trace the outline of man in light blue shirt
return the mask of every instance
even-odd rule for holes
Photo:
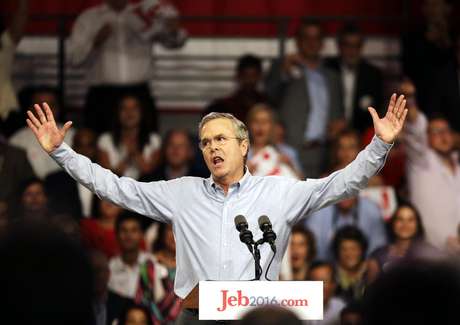
[[[383,219],[379,208],[376,204],[369,200],[364,198],[351,198],[320,210],[312,214],[305,222],[306,225],[315,235],[318,259],[332,261],[333,255],[330,245],[338,229],[346,225],[352,225],[360,229],[366,237],[369,243],[367,253],[370,253],[377,248],[385,245],[387,241]]]
[[[193,290],[200,280],[249,280],[254,278],[254,266],[252,257],[240,241],[234,225],[235,215],[245,215],[255,238],[263,236],[257,224],[258,217],[265,214],[270,218],[277,236],[278,253],[268,275],[269,279],[278,279],[281,260],[287,247],[291,227],[300,220],[313,212],[347,197],[355,195],[366,186],[369,179],[381,169],[394,140],[401,130],[407,113],[404,96],[397,98],[395,93],[391,98],[386,116],[380,119],[373,108],[369,108],[374,122],[376,135],[372,141],[349,166],[325,178],[302,181],[277,176],[263,177],[252,176],[244,166],[249,146],[247,127],[228,113],[211,113],[204,117],[199,126],[200,146],[205,161],[211,173],[210,178],[185,177],[168,181],[144,183],[125,177],[120,177],[74,152],[62,139],[73,122],[67,122],[62,129],[58,129],[49,106],[45,102],[42,107],[35,105],[36,116],[29,110],[27,123],[36,136],[41,146],[74,178],[99,196],[121,206],[159,221],[172,223],[176,242],[176,257],[177,267],[175,283],[175,291],[178,296],[185,299],[185,306],[199,307],[188,304]],[[261,266],[266,271],[271,255],[270,248],[265,244],[261,249]]]

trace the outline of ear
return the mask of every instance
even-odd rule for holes
[[[247,155],[248,154],[249,146],[249,142],[246,138],[245,140],[241,141],[240,145],[240,149],[243,157]]]

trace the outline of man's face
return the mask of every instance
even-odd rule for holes
[[[337,155],[338,165],[347,165],[355,159],[359,152],[359,146],[358,139],[352,135],[348,136],[343,135],[338,139],[336,157]]]
[[[248,144],[247,140],[240,141],[236,137],[235,130],[231,121],[224,118],[219,118],[207,122],[202,128],[200,133],[201,143],[209,145],[202,149],[205,162],[215,181],[230,179],[231,180],[236,180],[238,175],[243,172],[244,164],[244,158],[248,149]]]
[[[79,130],[75,135],[73,140],[74,144],[73,147],[76,152],[85,156],[92,160],[96,160],[97,152],[97,148],[96,137],[94,133],[88,130]]]
[[[358,34],[349,34],[345,35],[339,45],[340,56],[345,64],[350,67],[356,67],[359,62],[361,58],[362,42],[363,42],[362,37]]]
[[[120,248],[122,252],[130,252],[134,251],[139,250],[140,245],[143,238],[143,234],[140,223],[136,221],[128,219],[123,222],[120,226],[117,236],[118,241]]]
[[[453,134],[447,121],[443,119],[435,119],[430,122],[428,128],[428,139],[430,147],[440,154],[443,155],[450,155],[453,149],[454,143],[454,139]]]
[[[49,105],[52,112],[56,120],[58,120],[59,116],[60,110],[59,104],[56,97],[54,93],[50,92],[37,92],[32,95],[32,103],[37,103],[41,104],[45,102]]]
[[[319,58],[319,55],[322,48],[323,43],[321,31],[319,27],[314,25],[307,25],[301,29],[299,34],[296,39],[296,43],[299,54],[306,58],[311,59],[315,59]]]
[[[165,157],[167,164],[174,168],[180,168],[188,164],[192,156],[192,151],[191,144],[187,135],[182,132],[174,132],[170,137],[165,150]]]
[[[300,269],[305,265],[308,258],[309,250],[307,239],[302,233],[293,233],[291,237],[290,244],[291,264],[293,269]]]
[[[353,240],[345,239],[347,240],[343,240],[339,246],[339,253],[338,251],[339,256],[338,260],[341,267],[347,270],[356,270],[356,268],[360,266],[362,255],[363,253],[361,245],[357,241]]]
[[[249,126],[250,131],[254,144],[261,145],[267,145],[272,140],[274,123],[273,119],[270,113],[264,110],[261,110],[255,113],[248,126]]]
[[[259,83],[262,79],[262,71],[255,67],[247,67],[238,73],[237,79],[239,86],[240,89],[247,92],[253,92],[257,90],[257,87]]]
[[[322,267],[318,267],[311,271],[310,276],[310,280],[313,281],[323,281],[323,297],[324,303],[327,303],[334,294],[335,292],[336,286],[335,279],[333,279],[333,275],[332,271],[330,267],[324,266],[320,266]]]
[[[122,101],[119,114],[120,124],[125,128],[131,128],[136,127],[140,124],[141,116],[141,109],[140,104],[138,100],[132,97],[125,97]]]
[[[27,187],[22,196],[22,203],[24,207],[27,211],[40,211],[45,209],[47,203],[47,199],[44,187],[39,183],[33,183]]]
[[[337,205],[337,206],[341,212],[342,211],[346,213],[348,212],[356,205],[357,201],[356,197],[352,197],[338,202]]]

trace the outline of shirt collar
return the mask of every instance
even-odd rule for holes
[[[250,177],[252,176],[247,166],[245,166],[245,172],[243,176],[238,182],[231,185],[230,187],[232,188],[236,187],[239,189],[244,188],[249,181]],[[216,187],[220,187],[214,180],[211,174],[209,178],[208,177],[208,182],[210,187],[215,190],[218,188]]]

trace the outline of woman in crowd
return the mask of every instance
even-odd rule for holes
[[[94,198],[93,211],[94,218],[83,218],[80,223],[81,227],[81,233],[82,241],[89,249],[101,251],[109,258],[113,257],[119,253],[119,248],[116,240],[115,229],[115,222],[117,218],[121,213],[123,209],[108,201],[95,199]]]
[[[265,104],[257,104],[248,112],[247,119],[247,123],[251,139],[251,144],[248,156],[248,166],[252,174],[260,176],[273,175],[279,175],[297,178],[301,178],[301,172],[295,168],[294,164],[274,143],[274,138],[275,116],[273,110]]]
[[[141,102],[137,97],[130,95],[126,95],[120,100],[114,125],[112,131],[102,134],[99,139],[98,146],[100,150],[100,156],[99,161],[102,166],[110,169],[120,176],[127,176],[135,179],[139,179],[141,175],[149,173],[157,166],[159,158],[159,150],[161,142],[159,135],[150,131],[148,120],[146,117],[145,110]]]
[[[367,264],[365,259],[365,255],[367,250],[368,242],[364,234],[356,226],[347,225],[338,230],[332,242],[332,249],[336,261],[337,277],[337,294],[342,297],[347,301],[359,300],[363,296],[367,280]]]
[[[120,317],[117,323],[119,325],[153,325],[152,319],[149,311],[146,307],[139,305],[133,305],[128,307]]]
[[[390,242],[389,244],[376,250],[372,253],[368,263],[370,280],[374,280],[379,273],[388,269],[393,264],[413,259],[421,259],[439,257],[439,252],[432,246],[425,242],[424,238],[425,234],[422,222],[419,214],[415,207],[409,203],[403,203],[398,208],[390,220],[387,225],[388,238]]]
[[[316,245],[314,235],[310,230],[306,228],[302,225],[297,225],[292,228],[292,231],[289,246],[290,257],[290,261],[292,276],[292,280],[302,281],[306,280],[309,269],[310,264],[314,259],[316,255]]]

